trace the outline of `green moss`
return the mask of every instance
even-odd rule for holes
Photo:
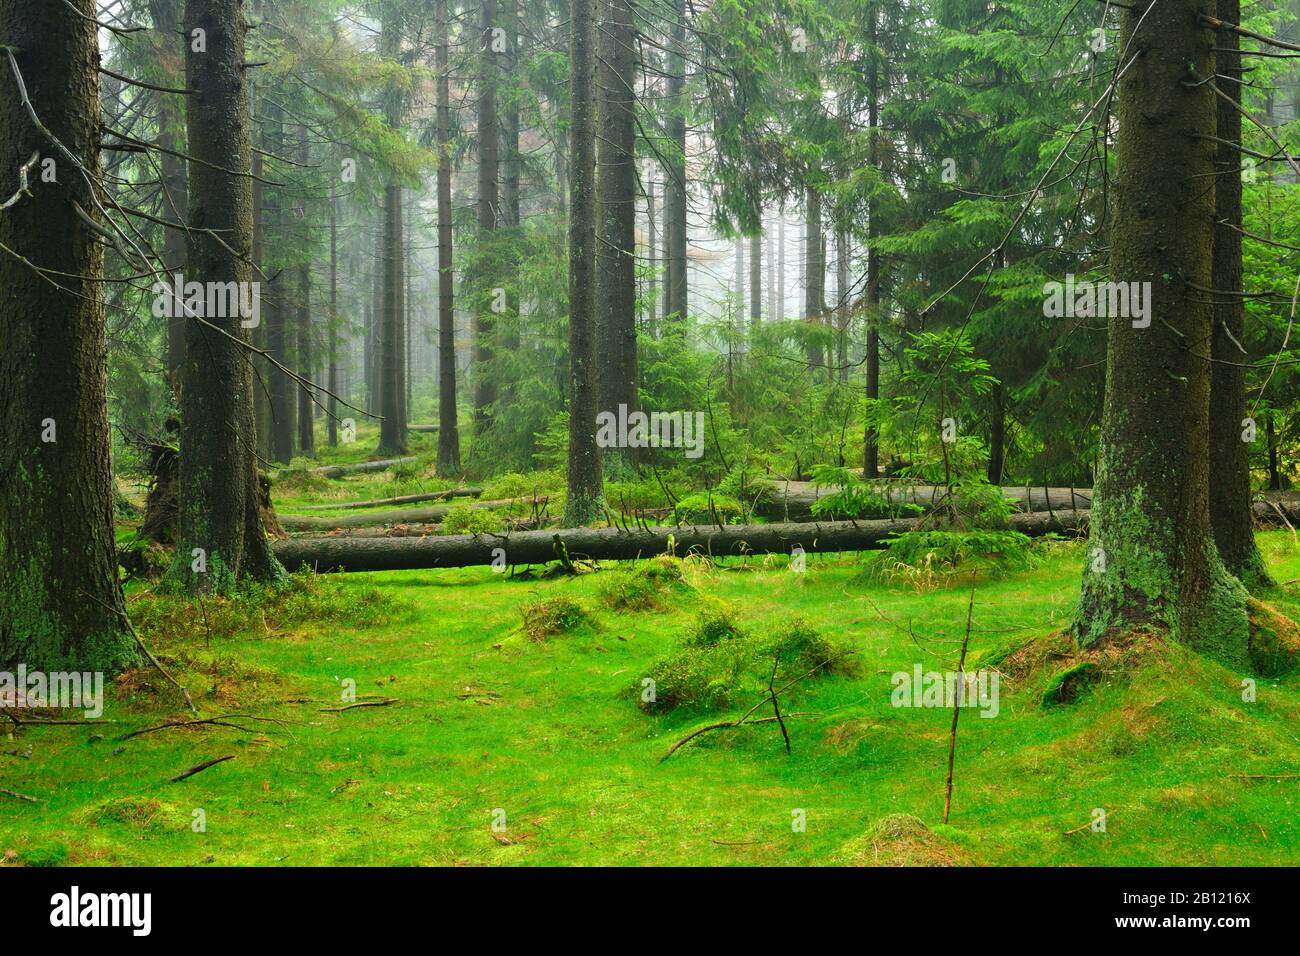
[[[1041,702],[1044,707],[1050,707],[1076,702],[1084,691],[1100,679],[1101,671],[1096,663],[1089,661],[1083,661],[1053,675],[1042,695]]]

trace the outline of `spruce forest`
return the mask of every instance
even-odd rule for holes
[[[460,866],[1279,867],[1300,859],[1300,64],[1300,1],[1252,0],[0,0],[0,867]]]

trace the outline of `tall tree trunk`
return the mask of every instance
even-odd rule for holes
[[[185,152],[184,134],[185,110],[180,97],[172,94],[158,94],[158,146],[172,152],[161,152],[158,159],[162,193],[162,217],[175,222],[183,222],[188,206],[185,161],[175,153]],[[183,42],[180,35],[182,0],[150,0],[150,10],[155,30],[154,40],[158,45],[158,63],[163,86],[183,87]],[[182,310],[172,310],[167,329],[167,371],[174,384],[183,359],[184,339],[184,320]],[[182,230],[165,228],[162,256],[169,275],[184,268],[186,235]]]
[[[478,206],[479,246],[476,272],[478,303],[475,315],[474,350],[474,443],[470,453],[476,454],[491,423],[492,407],[497,398],[496,385],[489,370],[494,351],[495,315],[493,308],[497,298],[494,288],[497,270],[488,253],[499,220],[499,133],[496,98],[499,75],[498,54],[495,48],[496,0],[481,0],[479,93],[478,104]]]
[[[880,351],[879,343],[881,287],[880,258],[874,241],[880,232],[877,220],[879,207],[873,198],[868,198],[866,216],[867,273],[865,299],[867,326],[865,365],[866,369],[866,398],[872,415],[879,397]],[[878,8],[873,5],[869,18],[868,50],[870,58],[868,89],[869,164],[879,172],[881,160],[878,134],[880,102],[880,52],[878,44]],[[879,431],[868,422],[864,430],[864,477],[869,480],[879,478]]]
[[[667,281],[666,315],[680,322],[685,322],[689,311],[687,198],[685,153],[687,99],[685,95],[686,0],[673,0],[670,48],[667,66],[667,108],[669,112],[666,124],[668,134],[665,193],[665,221]]]
[[[1107,384],[1089,550],[1076,626],[1079,641],[1086,646],[1131,627],[1153,626],[1236,667],[1246,664],[1248,643],[1245,591],[1223,566],[1213,540],[1208,506],[1210,369],[1207,362],[1184,344],[1210,341],[1214,308],[1200,291],[1212,283],[1213,188],[1216,149],[1210,140],[1217,132],[1215,94],[1204,82],[1215,75],[1214,36],[1198,24],[1199,0],[1169,0],[1124,10],[1118,48],[1142,50],[1119,85],[1114,215],[1111,230],[1112,281],[1149,283],[1150,325],[1126,315],[1108,317]]]
[[[1227,569],[1249,587],[1266,586],[1273,583],[1256,545],[1252,518],[1249,453],[1257,428],[1246,420],[1246,378],[1238,343],[1244,341],[1245,301],[1237,293],[1243,289],[1241,152],[1242,118],[1239,111],[1243,78],[1240,52],[1240,37],[1227,29],[1216,34],[1219,88],[1232,102],[1216,99],[1219,144],[1214,237],[1213,288],[1217,290],[1213,326],[1209,448],[1211,459],[1210,516],[1219,553]],[[1234,24],[1240,23],[1240,0],[1218,0],[1218,17]]]
[[[1278,451],[1273,416],[1271,412],[1266,415],[1266,429],[1268,449],[1269,482],[1268,486],[1269,490],[1282,490],[1283,484],[1280,471]]]
[[[776,288],[776,307],[773,314],[773,318],[778,321],[783,321],[785,317],[786,300],[787,296],[785,281],[786,252],[785,233],[785,207],[783,201],[779,207],[777,237]]]
[[[227,591],[243,580],[273,581],[285,574],[271,552],[260,509],[261,493],[256,457],[251,363],[242,343],[249,338],[239,309],[225,309],[226,315],[209,315],[200,307],[201,320],[187,315],[185,360],[182,370],[180,454],[180,507],[176,554],[168,579],[175,585],[194,592]],[[193,91],[188,110],[190,205],[187,277],[198,283],[236,283],[241,290],[251,290],[252,194],[250,178],[226,171],[251,169],[250,123],[244,63],[246,29],[243,0],[188,0],[185,19],[187,33],[202,29],[207,45],[201,53],[187,47],[187,87]]]
[[[593,15],[595,0],[572,0],[570,61],[572,109],[570,131],[569,304],[570,385],[568,483],[562,524],[569,527],[590,523],[603,509],[602,462],[596,442],[595,320],[595,250],[594,153],[593,80],[595,56]]]
[[[635,155],[634,49],[635,31],[631,0],[599,0],[605,21],[599,31],[600,47],[597,88],[600,135],[597,147],[597,206],[599,213],[599,232],[595,247],[595,269],[597,408],[617,415],[620,404],[631,410],[637,407],[637,348],[635,247],[636,178]],[[628,449],[612,448],[605,450],[605,463],[610,474],[622,474],[631,469],[631,455]]]
[[[804,252],[805,290],[804,318],[811,326],[820,327],[823,323],[823,314],[825,310],[824,279],[825,274],[824,243],[822,228],[822,202],[820,193],[810,185],[805,192],[805,248]],[[825,355],[818,329],[814,327],[807,351],[808,368],[814,370],[825,366]]]
[[[450,116],[447,0],[436,0],[435,12],[436,28],[435,68],[437,73],[437,104],[436,111],[438,158],[437,174],[439,361],[439,432],[437,474],[442,477],[455,477],[461,474],[460,446],[458,426],[453,275],[453,248],[451,195]]]
[[[284,373],[270,366],[267,373],[271,422],[270,446],[272,459],[287,464],[293,458],[295,409],[294,384]],[[264,286],[261,309],[261,323],[265,328],[266,347],[270,357],[289,368],[287,324],[289,315],[288,288],[283,275],[278,269],[269,270],[276,280]],[[267,248],[269,237],[273,258],[275,245],[285,241],[284,197],[280,188],[263,188],[265,225],[262,247]],[[280,153],[284,147],[283,110],[273,99],[268,98],[265,114],[265,139],[269,153]]]
[[[749,314],[751,326],[756,327],[760,324],[762,311],[762,248],[763,242],[760,217],[760,228],[750,239],[750,273],[749,277],[750,289],[750,310]]]
[[[836,336],[837,376],[840,382],[847,382],[849,373],[848,362],[849,329],[851,312],[849,298],[849,239],[846,231],[841,229],[836,231],[836,255],[837,259],[836,272],[837,285],[836,292],[836,307],[837,325]]]
[[[656,204],[655,185],[647,170],[645,181],[645,191],[647,218],[647,247],[646,251],[648,267],[647,276],[647,292],[646,299],[649,305],[646,311],[647,319],[647,328],[652,336],[657,334],[655,321],[658,296],[658,244],[659,240]]]
[[[316,381],[315,349],[312,320],[310,248],[312,244],[307,212],[304,208],[301,221],[304,227],[301,239],[306,257],[298,265],[298,291],[296,331],[296,361],[299,375],[311,381]],[[298,446],[302,454],[311,457],[315,455],[314,427],[315,396],[309,388],[299,384],[296,390],[298,405]],[[304,167],[309,165],[310,156],[306,127],[299,127],[298,160]]]
[[[328,344],[328,387],[330,394],[327,399],[327,442],[330,447],[336,447],[338,443],[337,421],[338,417],[338,406],[336,397],[340,389],[338,357],[338,278],[337,221],[338,204],[337,197],[332,196],[330,204],[330,265],[329,308],[327,338]]]
[[[95,233],[76,216],[75,204],[94,214],[97,205],[84,178],[28,119],[12,74],[0,86],[0,169],[11,191],[19,168],[28,168],[30,194],[0,214],[0,241],[14,253],[0,256],[0,342],[0,556],[0,668],[22,663],[33,670],[116,670],[139,661],[127,627],[114,543],[103,290],[103,250]],[[0,0],[0,37],[12,47],[35,112],[50,131],[97,177],[99,170],[98,52],[92,0],[35,6],[24,0]],[[27,167],[34,155],[56,159],[57,183],[42,180],[40,163]],[[17,256],[39,266],[63,272],[58,288]]]
[[[385,187],[383,227],[380,258],[383,271],[381,330],[381,355],[379,365],[381,420],[378,453],[382,455],[402,455],[407,449],[406,425],[402,412],[404,389],[404,294],[403,189],[399,183],[391,182]],[[400,25],[394,12],[382,22],[380,41],[382,57],[389,62],[396,62],[400,49]],[[384,94],[385,119],[390,129],[400,133],[403,113],[403,95],[395,85]]]
[[[992,386],[990,397],[991,408],[990,415],[989,461],[987,471],[988,480],[992,484],[1001,486],[1005,470],[1005,386],[999,382]]]

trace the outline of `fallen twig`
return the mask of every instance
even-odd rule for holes
[[[237,755],[231,754],[200,763],[177,775],[171,778],[169,782],[179,782],[199,773],[211,767],[232,759]]]
[[[761,706],[795,684],[805,679],[822,668],[852,653],[852,651],[845,651],[822,662],[803,674],[787,683],[778,690],[763,697],[739,718],[733,721],[723,721],[694,730],[674,743],[659,759],[659,763],[664,762],[685,744],[696,737],[713,730],[725,728],[733,728],[745,723],[750,716]],[[778,719],[774,717],[749,722],[758,723]]]
[[[0,794],[4,794],[22,800],[35,803],[42,802],[39,798],[35,797],[5,788],[0,787]]]
[[[376,707],[387,706],[399,702],[399,698],[388,698],[383,700],[365,701],[357,702],[336,708],[322,708],[319,712],[326,713],[338,713],[356,708],[369,707]]]

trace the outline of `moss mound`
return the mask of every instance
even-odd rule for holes
[[[674,599],[693,593],[694,589],[686,580],[684,566],[681,559],[668,555],[661,555],[653,559],[639,563],[631,568],[620,568],[602,576],[597,590],[602,602],[611,609],[623,611],[639,611],[661,609]]]
[[[912,815],[899,813],[885,816],[875,823],[867,833],[848,842],[840,850],[837,861],[848,865],[865,866],[922,867],[945,867],[970,865],[972,861],[968,851],[955,840],[955,832],[945,826],[943,834],[931,831],[922,820]]]
[[[1268,604],[1252,598],[1248,602],[1249,624],[1249,653],[1251,664],[1257,674],[1267,677],[1278,677],[1292,672],[1300,662],[1300,625]]]
[[[571,631],[589,620],[590,616],[585,607],[578,601],[564,597],[555,597],[526,606],[521,609],[524,629],[528,637],[535,642],[541,642],[552,636]]]

